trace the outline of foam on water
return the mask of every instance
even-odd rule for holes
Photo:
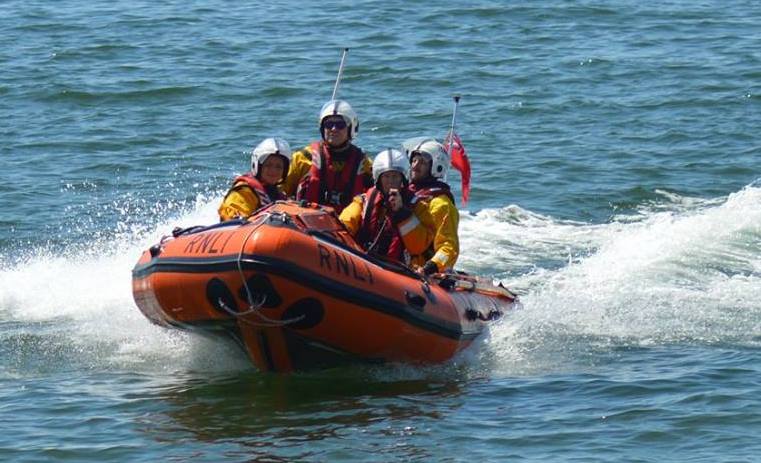
[[[246,360],[232,345],[154,326],[137,309],[132,298],[131,270],[143,250],[170,232],[173,227],[212,223],[217,220],[215,206],[220,199],[208,200],[200,196],[196,207],[182,215],[163,222],[149,230],[129,226],[115,227],[122,230],[117,236],[60,251],[39,249],[8,264],[3,264],[0,273],[0,313],[7,327],[3,331],[4,342],[9,348],[9,355],[17,359],[21,369],[27,368],[29,362],[42,364],[37,368],[59,368],[50,364],[74,362],[97,368],[130,365],[134,368],[165,369],[185,368],[206,370],[250,367]],[[220,362],[224,357],[230,361]]]
[[[492,370],[512,373],[560,368],[568,364],[588,362],[591,352],[674,343],[733,343],[757,345],[761,336],[761,188],[752,185],[726,198],[703,201],[664,194],[665,202],[643,206],[636,216],[617,217],[607,225],[554,220],[514,206],[484,210],[472,215],[463,213],[461,228],[462,254],[460,268],[500,279],[519,292],[525,309],[512,313],[492,329],[480,347],[459,359]],[[3,265],[0,274],[0,312],[6,325],[4,342],[18,346],[21,354],[51,362],[67,358],[99,368],[128,365],[132,368],[247,369],[247,360],[234,346],[153,326],[142,316],[132,300],[130,271],[141,252],[175,227],[215,222],[218,197],[199,196],[193,207],[150,228],[122,226],[119,237],[61,251],[39,249],[24,258]]]
[[[465,234],[464,251],[489,245],[502,227],[506,239],[520,234],[519,246],[529,247],[534,254],[547,257],[557,256],[567,248],[569,264],[556,269],[539,267],[528,273],[505,279],[506,283],[522,291],[523,311],[517,312],[492,330],[489,349],[496,352],[501,367],[509,371],[556,366],[584,361],[592,351],[680,343],[735,343],[741,345],[758,345],[761,338],[761,188],[752,185],[721,200],[701,200],[670,197],[671,206],[667,208],[663,204],[643,206],[638,217],[620,218],[606,225],[560,224],[548,219],[535,228],[533,220],[513,222],[486,218],[496,213],[488,210],[474,219],[488,222],[489,233]],[[495,262],[497,273],[509,273],[510,264]],[[505,255],[506,246],[496,246],[496,252],[509,261],[512,257]]]

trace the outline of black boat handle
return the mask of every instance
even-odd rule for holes
[[[408,291],[405,291],[405,297],[408,304],[418,310],[422,311],[426,303],[426,299],[422,296],[412,293]]]

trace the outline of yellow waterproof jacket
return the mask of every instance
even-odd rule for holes
[[[419,214],[423,222],[430,225],[432,238],[424,252],[413,254],[411,260],[412,266],[423,266],[428,259],[436,264],[440,272],[453,268],[459,255],[459,240],[458,236],[459,212],[448,195],[442,194],[429,199],[420,199],[418,203],[425,212]]]
[[[433,239],[431,218],[427,210],[427,206],[419,201],[412,209],[404,208],[396,212],[392,218],[392,223],[396,226],[408,255],[422,254],[430,245]],[[367,199],[367,194],[356,195],[350,204],[341,212],[339,219],[347,228],[352,236],[356,237],[362,224],[364,204]]]
[[[220,221],[225,221],[233,219],[237,217],[247,217],[259,208],[261,203],[260,199],[256,192],[244,182],[238,182],[231,188],[224,198],[218,210]]]
[[[284,192],[290,199],[295,196],[299,183],[310,170],[312,163],[313,150],[312,145],[308,145],[299,150],[295,151],[292,155],[288,173],[285,181]],[[372,179],[372,162],[366,155],[362,162],[362,173],[367,175]],[[341,173],[345,162],[333,159],[333,167],[336,172]]]
[[[233,182],[233,185],[224,198],[218,210],[220,221],[225,221],[233,219],[237,217],[248,217],[261,207],[265,206],[277,200],[286,199],[279,187],[264,187],[258,179],[251,173],[248,173],[237,177]]]

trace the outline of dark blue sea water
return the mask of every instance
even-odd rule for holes
[[[5,0],[0,7],[0,461],[29,462],[62,461],[448,461],[753,462],[761,455],[761,22],[761,2],[744,0],[664,1],[660,2],[559,0],[536,2],[461,1],[247,2],[100,2]],[[318,109],[330,97],[343,47],[350,48],[339,96],[350,101],[362,119],[357,143],[372,154],[416,135],[443,136],[451,121],[452,95],[462,95],[457,124],[473,165],[472,202],[462,208],[460,269],[499,279],[520,293],[525,308],[498,322],[478,344],[448,364],[424,368],[397,365],[347,368],[286,376],[260,374],[235,346],[151,326],[131,301],[130,271],[141,251],[176,226],[214,222],[216,208],[232,176],[247,167],[246,151],[265,136],[280,135],[297,147],[316,138]],[[449,179],[459,192],[459,175],[451,172]]]

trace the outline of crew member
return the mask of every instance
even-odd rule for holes
[[[430,225],[423,224],[417,214],[427,214],[425,207],[422,202],[414,212],[409,202],[413,195],[406,189],[408,182],[407,175],[409,164],[406,155],[395,149],[388,149],[378,153],[372,165],[372,171],[375,184],[366,192],[357,196],[342,212],[339,218],[358,242],[368,252],[385,257],[403,264],[408,264],[410,253],[422,253],[431,241]]]
[[[410,160],[410,184],[408,188],[417,200],[425,205],[432,221],[432,240],[425,251],[411,257],[411,264],[418,267],[422,273],[427,275],[452,269],[459,255],[459,240],[458,235],[459,213],[449,186],[445,181],[450,161],[449,155],[443,146],[433,138],[419,137],[405,141],[402,145]]]
[[[250,171],[235,178],[232,186],[224,198],[218,210],[220,221],[224,221],[239,217],[248,217],[261,207],[268,205],[277,200],[286,199],[285,194],[278,188],[285,180],[288,169],[291,152],[289,145],[284,139],[275,137],[276,138],[267,138],[254,148],[251,154],[251,167]]]
[[[301,199],[333,207],[338,214],[351,202],[355,195],[362,193],[372,185],[372,163],[362,150],[352,143],[359,131],[359,123],[356,113],[345,100],[331,100],[322,107],[319,118],[319,124],[322,141],[316,141],[293,154],[285,185],[285,193],[290,197],[295,195],[297,199]]]

